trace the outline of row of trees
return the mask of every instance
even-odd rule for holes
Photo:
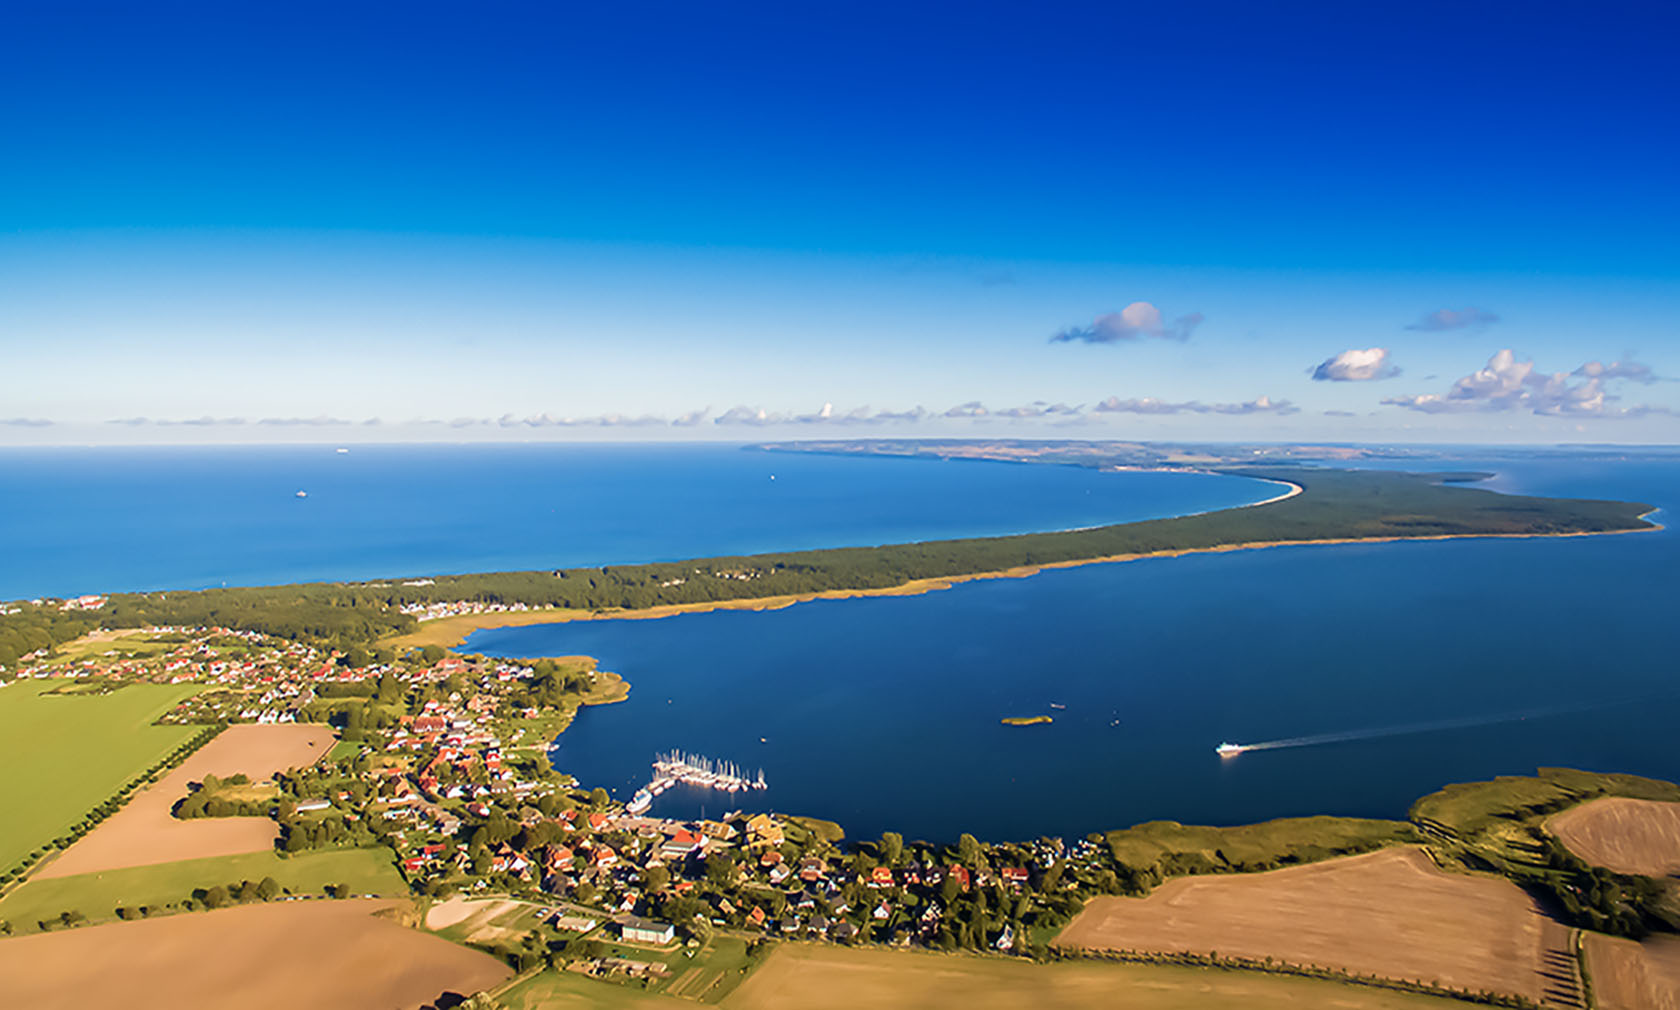
[[[135,778],[127,782],[113,795],[92,809],[65,834],[52,840],[44,847],[35,849],[10,870],[0,873],[0,887],[17,880],[22,880],[33,866],[48,853],[56,849],[65,849],[124,806],[138,790],[156,781],[163,772],[178,765],[221,732],[225,723],[207,727]]]

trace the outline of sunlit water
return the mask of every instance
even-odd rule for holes
[[[770,790],[738,796],[683,788],[660,797],[653,811],[682,816],[752,805],[839,819],[855,837],[890,829],[921,837],[1074,835],[1156,818],[1227,824],[1312,812],[1401,817],[1413,799],[1446,783],[1562,765],[1679,778],[1680,627],[1673,619],[1680,539],[1671,530],[1618,536],[1285,548],[1067,569],[1026,579],[979,582],[919,597],[814,602],[772,612],[721,612],[651,621],[613,621],[481,631],[469,647],[498,655],[592,654],[634,685],[628,703],[586,710],[560,740],[559,766],[628,798],[657,750],[681,748],[765,770]],[[1622,460],[1516,455],[1415,465],[1498,470],[1503,490],[1641,500],[1669,508],[1680,501],[1680,467],[1665,453]],[[1307,737],[1314,744],[1218,758],[1216,744]],[[1002,716],[1052,715],[1050,726],[1003,727]]]

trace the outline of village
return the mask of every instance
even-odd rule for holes
[[[662,818],[653,810],[659,793],[674,787],[711,789],[747,807],[764,780],[694,755],[650,754],[650,788],[623,802],[552,767],[549,746],[580,706],[623,698],[623,682],[585,662],[514,661],[414,650],[401,657],[312,646],[228,628],[151,627],[123,633],[100,632],[55,653],[30,655],[0,678],[61,679],[79,691],[112,690],[128,682],[202,685],[159,721],[198,724],[329,724],[340,740],[322,762],[274,777],[270,802],[254,808],[204,793],[177,816],[268,815],[280,824],[276,848],[285,853],[386,846],[413,894],[445,906],[497,907],[520,928],[455,931],[455,938],[490,951],[518,968],[541,964],[642,985],[659,985],[675,963],[724,935],[749,943],[780,938],[1044,955],[1049,938],[1080,908],[1080,895],[1118,890],[1118,879],[1094,840],[985,846],[966,835],[955,848],[910,844],[895,836],[846,848],[837,825],[748,808],[702,822]]]

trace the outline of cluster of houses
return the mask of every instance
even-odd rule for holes
[[[1045,870],[1059,861],[1096,859],[1091,843],[1039,843],[1022,865],[965,866],[921,856],[890,867],[841,854],[776,814],[736,812],[719,820],[681,821],[631,812],[616,804],[586,801],[549,767],[544,748],[515,746],[540,713],[527,707],[533,668],[516,663],[449,656],[428,666],[385,665],[353,670],[338,665],[334,654],[296,643],[217,628],[146,630],[188,635],[187,641],[134,667],[94,663],[100,674],[156,680],[191,680],[226,689],[202,692],[179,714],[190,720],[289,721],[324,693],[324,686],[394,676],[405,685],[409,709],[396,724],[368,735],[353,775],[361,781],[306,802],[334,815],[376,824],[397,851],[401,871],[417,889],[505,890],[571,906],[556,915],[557,928],[589,932],[600,925],[578,909],[611,921],[618,940],[633,946],[667,947],[694,916],[714,924],[779,936],[851,941],[862,933],[894,944],[929,943],[951,927],[949,905],[977,888],[1017,895],[1034,891]],[[664,963],[598,957],[590,963],[602,971],[658,975]],[[1014,929],[988,930],[984,944],[1008,952],[1018,943]],[[242,647],[228,651],[211,642],[237,636]],[[90,668],[77,663],[51,675],[81,675]],[[486,827],[502,825],[487,845]]]
[[[153,626],[137,629],[133,635],[111,641],[111,648],[99,656],[70,661],[52,658],[46,649],[32,653],[19,663],[16,675],[31,678],[74,678],[97,677],[113,681],[206,685],[207,690],[184,701],[161,720],[174,723],[242,722],[247,723],[285,723],[298,721],[301,709],[316,697],[316,688],[321,682],[367,675],[365,671],[350,672],[333,664],[334,655],[304,644],[276,638],[256,632],[218,627]],[[162,637],[185,639],[164,650],[142,651],[139,646]]]
[[[511,612],[522,612],[534,609],[553,609],[549,607],[531,607],[523,603],[506,604],[464,600],[444,602],[404,604],[398,608],[399,612],[413,617],[421,622],[460,615]]]

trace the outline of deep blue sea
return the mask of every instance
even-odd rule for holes
[[[591,654],[632,682],[629,702],[585,710],[561,741],[560,766],[625,797],[646,779],[654,752],[677,747],[763,769],[772,788],[742,797],[684,789],[663,795],[654,810],[679,816],[753,805],[838,819],[855,838],[890,830],[932,839],[1071,835],[1158,818],[1222,824],[1317,812],[1401,817],[1412,799],[1445,783],[1562,764],[1680,779],[1680,622],[1675,621],[1680,535],[1664,532],[1555,540],[1482,540],[1278,549],[1071,569],[914,597],[817,602],[768,613],[722,612],[652,621],[599,622],[479,632],[469,648],[502,655]],[[327,448],[0,450],[0,599],[125,589],[176,588],[609,563],[1053,529],[1206,510],[1270,498],[1275,487],[1234,478],[1146,473],[1104,474],[1064,467],[773,454],[716,446],[358,446],[344,455]],[[1680,453],[1668,451],[1461,452],[1422,454],[1381,466],[1493,470],[1499,491],[1639,499],[1675,512],[1680,503]],[[1213,746],[1324,736],[1344,739],[1217,758]],[[1051,714],[1051,726],[1004,728],[1002,716]]]
[[[307,447],[0,449],[0,600],[130,590],[195,588],[628,563],[779,550],[1004,534],[1173,515],[1265,500],[1277,492],[1273,485],[1224,476],[1147,473],[1101,474],[1076,468],[770,453],[733,446],[422,445],[406,446]]]
[[[978,582],[919,597],[812,602],[773,612],[719,612],[648,621],[609,621],[478,632],[468,648],[508,656],[589,653],[634,685],[628,703],[585,710],[560,741],[557,764],[624,797],[645,781],[654,752],[678,747],[764,770],[771,789],[741,797],[683,788],[660,797],[653,811],[682,816],[754,805],[839,820],[855,838],[895,829],[917,838],[1072,836],[1153,819],[1225,824],[1316,813],[1401,817],[1412,800],[1447,783],[1562,765],[1680,779],[1680,623],[1675,620],[1680,537],[1667,531],[1591,538],[1453,541],[1278,549],[1068,569],[1026,579]],[[1652,454],[1458,454],[1408,463],[1409,467],[1494,470],[1499,490],[1680,504],[1680,456]],[[1214,746],[1321,736],[1360,737],[1218,758]],[[1002,716],[1051,714],[1051,726],[1003,727]]]

